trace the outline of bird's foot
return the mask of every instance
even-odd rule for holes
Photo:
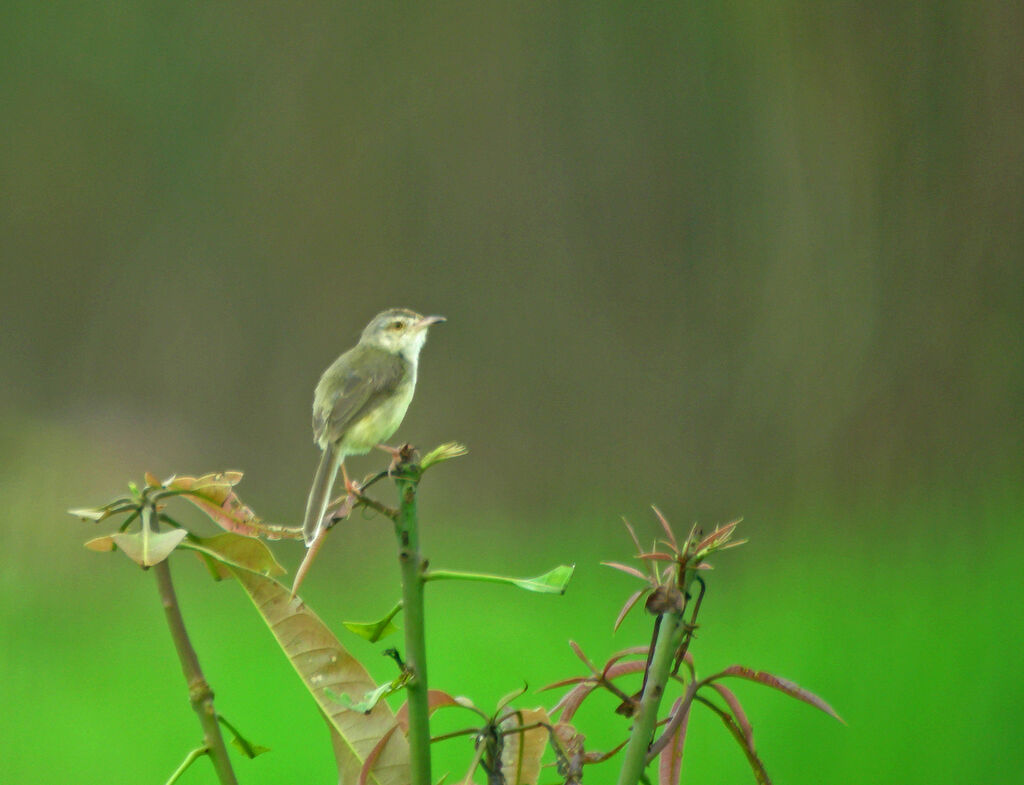
[[[400,464],[409,460],[412,456],[414,449],[411,444],[406,443],[399,447],[393,447],[383,444],[376,445],[377,448],[393,456],[388,468],[388,476],[391,477]]]

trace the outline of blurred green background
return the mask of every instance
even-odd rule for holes
[[[597,563],[630,555],[620,514],[654,537],[653,501],[680,529],[743,517],[748,546],[718,557],[694,653],[702,672],[736,662],[774,671],[824,695],[850,726],[753,685],[740,684],[763,759],[777,782],[1011,782],[1024,764],[1019,738],[1023,449],[1024,13],[1016,3],[461,3],[7,2],[0,7],[0,309],[0,464],[1,779],[5,782],[162,783],[199,737],[151,578],[123,559],[86,552],[80,543],[101,530],[68,517],[65,508],[104,502],[147,469],[159,475],[243,468],[242,498],[268,519],[298,523],[316,462],[308,413],[317,376],[379,309],[396,304],[448,316],[424,351],[417,397],[397,437],[427,447],[452,439],[469,444],[471,456],[432,472],[422,490],[425,550],[436,566],[529,575],[575,561],[578,575],[561,599],[467,584],[432,585],[428,598],[432,684],[488,705],[526,680],[532,688],[577,672],[570,636],[598,660],[650,634],[639,613],[611,638],[611,624],[632,583]],[[173,558],[183,607],[220,710],[271,754],[237,765],[243,783],[331,782],[330,746],[313,704],[237,585],[211,583],[191,556]],[[378,617],[398,596],[391,532],[379,520],[357,516],[330,541],[303,593],[328,623]],[[737,748],[709,713],[692,720],[683,777],[702,784],[753,781]],[[626,732],[609,699],[580,717],[591,746],[608,749]],[[342,635],[380,680],[393,674],[377,649]],[[435,769],[462,770],[470,750],[447,741]],[[380,456],[352,460],[357,475],[383,466]],[[212,782],[210,766],[200,763],[182,782]],[[280,543],[278,555],[293,569],[301,548]],[[587,776],[589,783],[614,781],[615,763]]]

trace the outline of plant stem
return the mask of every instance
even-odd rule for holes
[[[185,627],[173,584],[167,559],[153,566],[162,603],[175,647],[188,685],[190,702],[198,717],[203,730],[205,747],[212,761],[221,785],[238,785],[236,780],[221,733],[213,701],[214,695],[201,670],[197,655],[191,643]]]
[[[645,768],[645,760],[657,722],[657,716],[675,654],[685,628],[681,612],[669,612],[662,614],[659,634],[648,672],[638,714],[635,719],[624,755],[623,763],[618,780],[618,785],[636,785],[640,780]]]
[[[406,654],[406,664],[413,674],[407,686],[409,717],[409,738],[412,785],[432,785],[431,770],[428,690],[424,614],[424,564],[420,553],[416,501],[419,473],[419,466],[406,464],[396,478],[400,502],[399,512],[395,520],[395,530],[398,541],[402,583]]]

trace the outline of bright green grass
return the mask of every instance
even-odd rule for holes
[[[1009,493],[978,503],[967,505],[933,499],[842,511],[819,503],[815,512],[748,511],[749,546],[718,556],[693,653],[702,673],[736,662],[773,671],[823,695],[849,723],[846,728],[807,706],[753,684],[734,683],[753,723],[758,750],[778,783],[949,782],[1009,782],[1024,766],[1016,716],[1024,682],[1019,668],[1024,588],[1019,565],[1024,551],[1017,498]],[[162,783],[199,737],[151,579],[119,556],[88,554],[78,546],[94,529],[64,526],[60,579],[15,595],[9,590],[2,607],[3,659],[0,780],[4,782]],[[525,681],[533,688],[580,670],[565,641],[572,637],[597,661],[619,648],[646,642],[650,624],[636,612],[613,638],[610,627],[620,603],[633,587],[629,578],[597,565],[603,559],[626,559],[630,550],[613,514],[511,532],[498,520],[449,523],[441,530],[425,519],[425,547],[437,566],[531,575],[563,562],[577,561],[577,574],[565,597],[533,595],[500,586],[448,583],[428,587],[428,628],[432,686],[469,696],[484,708]],[[303,687],[237,585],[211,583],[196,560],[184,554],[173,561],[185,615],[220,709],[250,738],[273,749],[256,761],[236,760],[242,783],[333,782],[327,733]],[[386,610],[397,596],[390,533],[376,522],[359,520],[335,542],[306,585],[306,598],[336,630],[342,619],[369,620]],[[683,781],[706,784],[753,782],[744,760],[717,719],[696,707],[688,738]],[[592,749],[608,748],[622,737],[628,722],[613,714],[614,700],[601,698],[577,717]],[[463,740],[439,747],[434,772],[460,774],[471,752]],[[378,649],[342,632],[341,637],[380,680],[393,674]],[[614,782],[615,761],[587,772],[589,783]],[[213,782],[209,764],[201,761],[182,782]],[[471,715],[437,716],[434,732],[455,728]],[[552,705],[556,694],[529,694],[521,705]],[[297,547],[281,545],[292,567]]]

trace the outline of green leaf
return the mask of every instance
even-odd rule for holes
[[[247,757],[252,759],[263,753],[270,751],[270,748],[250,742],[241,735],[235,726],[222,716],[217,716],[218,721],[228,729],[232,736],[231,743]]]
[[[378,686],[373,690],[365,694],[361,701],[355,702],[345,693],[336,693],[332,690],[325,690],[328,696],[346,708],[364,714],[369,713],[382,699],[395,693],[406,686],[411,676],[411,672],[406,671],[392,681]]]
[[[182,542],[181,547],[196,551],[210,557],[223,564],[241,568],[266,576],[282,575],[287,571],[278,563],[270,549],[260,540],[228,532],[206,538],[193,538]]]
[[[93,508],[72,508],[67,510],[68,513],[85,521],[92,521],[98,523],[113,515],[134,510],[139,506],[137,502],[132,499],[125,497],[119,497],[105,505]]]
[[[395,726],[396,718],[385,702],[380,702],[366,715],[346,709],[330,698],[329,691],[359,694],[373,691],[377,686],[367,672],[344,647],[316,615],[298,598],[291,599],[289,589],[280,583],[247,570],[228,566],[240,582],[336,733],[334,740],[341,782],[356,782],[363,765],[378,743]],[[402,734],[392,733],[382,750],[370,775],[370,781],[379,785],[409,785],[411,773],[408,743]]]
[[[393,622],[394,617],[403,609],[400,601],[386,616],[379,620],[365,623],[344,621],[343,625],[353,633],[371,642],[376,642],[399,630]]]
[[[451,442],[440,445],[427,453],[420,462],[420,467],[421,471],[425,471],[431,466],[449,460],[466,455],[469,451],[464,445],[455,442]]]
[[[165,532],[155,532],[145,524],[140,532],[130,534],[121,532],[110,536],[118,548],[127,556],[141,566],[149,567],[159,563],[166,559],[187,535],[186,530],[176,529]]]
[[[563,594],[574,571],[574,565],[561,565],[547,573],[531,578],[516,578],[491,574],[441,570],[433,570],[425,573],[424,580],[458,580],[510,584],[529,591],[541,593]]]

